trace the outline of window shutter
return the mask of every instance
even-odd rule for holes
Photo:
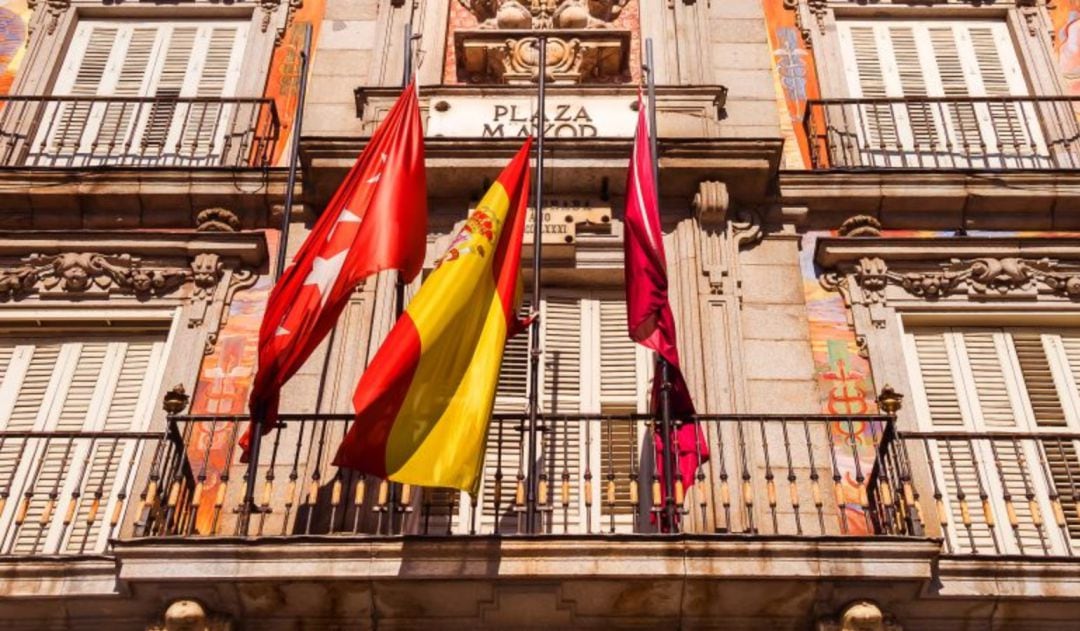
[[[1067,426],[1062,400],[1059,396],[1042,334],[1033,332],[1013,332],[1012,340],[1036,424],[1040,427],[1063,427]]]
[[[853,92],[853,96],[872,99],[900,95],[889,93],[878,47],[878,39],[873,25],[845,25],[846,29],[842,28],[841,35],[847,35],[850,41],[850,48],[847,52],[850,88]],[[900,143],[892,106],[881,104],[859,105],[856,117],[860,122],[860,131],[868,136],[859,144],[868,145],[874,149],[899,149]]]
[[[986,330],[987,331],[970,331],[962,334],[964,352],[960,359],[969,367],[975,387],[975,400],[971,402],[978,410],[982,423],[988,428],[1013,429],[1017,428],[1017,420],[1010,394],[1006,385],[1003,364],[1000,355],[998,332]]]
[[[596,370],[595,364],[582,366],[583,324],[591,328],[592,322],[582,323],[587,314],[583,300],[575,296],[549,296],[544,300],[542,317],[543,333],[543,346],[544,388],[542,400],[545,411],[550,414],[580,414],[581,408],[583,379],[588,378],[591,384],[596,382],[593,374],[583,374],[584,370]],[[543,455],[543,472],[548,482],[549,518],[547,529],[551,532],[569,532],[577,530],[581,523],[582,486],[584,473],[582,444],[583,424],[576,420],[554,420],[548,423],[542,439]]]
[[[636,421],[605,421],[597,424],[596,431],[600,445],[599,469],[594,476],[597,482],[601,517],[600,530],[632,531],[635,525],[634,517],[638,507],[631,502],[631,483],[637,476],[640,458],[638,452],[643,423]],[[599,300],[600,324],[600,397],[601,411],[607,413],[632,413],[638,411],[637,404],[641,397],[642,377],[638,373],[638,345],[629,338],[627,327],[627,312],[625,300],[620,297]]]
[[[941,482],[940,492],[955,534],[955,543],[976,550],[994,550],[996,546],[993,534],[986,521],[981,497],[987,494],[988,481],[980,477],[977,449],[970,441],[939,439],[931,442],[930,448],[936,453],[938,471],[935,475]],[[955,338],[950,332],[926,330],[911,334],[914,340],[925,400],[930,413],[930,421],[933,429],[950,430],[964,430],[971,423],[963,414],[959,392],[960,376],[953,370],[958,354]]]
[[[493,422],[489,425],[480,503],[482,510],[479,521],[480,532],[516,532],[523,505],[517,506],[518,474],[525,474],[522,467],[526,444],[523,432],[516,429],[519,423],[513,421]],[[528,370],[530,331],[526,330],[508,339],[504,349],[494,407],[495,413],[524,414],[527,410]],[[431,498],[431,506],[450,505],[449,498],[436,491]],[[519,317],[525,318],[531,309],[527,300],[519,312]]]
[[[205,56],[201,58],[201,64],[197,69],[195,97],[219,97],[231,95],[236,83],[240,51],[236,48],[243,43],[239,37],[244,30],[237,26],[219,26],[211,30]],[[228,131],[224,128],[226,108],[221,102],[193,103],[188,112],[184,126],[180,156],[196,159],[206,158],[221,150],[217,145]]]
[[[80,97],[89,97],[98,95],[110,66],[110,60],[119,32],[118,28],[83,22],[79,27],[68,53],[68,61],[57,85],[57,93]],[[90,100],[71,103],[63,103],[54,108],[47,109],[45,118],[50,150],[53,154],[72,155],[79,151],[84,131],[88,126],[93,105]]]

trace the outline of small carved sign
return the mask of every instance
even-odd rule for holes
[[[542,218],[542,245],[567,245],[575,243],[580,232],[602,233],[610,233],[612,212],[611,205],[598,200],[562,199],[548,200]],[[534,208],[530,206],[526,220],[524,244],[533,244],[534,224]]]

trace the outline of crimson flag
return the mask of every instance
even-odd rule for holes
[[[406,88],[354,164],[287,269],[272,290],[259,334],[258,367],[249,403],[253,424],[260,423],[264,434],[276,425],[281,388],[297,371],[334,326],[357,284],[370,275],[386,269],[398,269],[407,283],[421,271],[426,248],[427,224],[427,197],[423,133],[416,86],[414,82]],[[246,453],[249,435],[245,435],[240,442]]]
[[[696,412],[680,368],[675,325],[669,302],[666,262],[653,170],[653,159],[644,105],[639,95],[639,116],[628,176],[624,232],[625,277],[629,334],[632,340],[654,351],[669,364],[670,401],[672,417],[686,419]],[[691,486],[697,467],[709,458],[707,443],[697,423],[683,422],[672,435],[683,488]],[[662,374],[657,369],[652,386],[652,412],[658,413]],[[661,439],[656,435],[657,461],[662,476]]]

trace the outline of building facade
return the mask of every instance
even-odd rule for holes
[[[9,0],[0,6],[0,90],[0,513],[0,613],[16,629],[257,629],[607,627],[829,630],[1074,629],[1080,616],[1080,51],[1077,0],[275,0],[187,3]],[[402,287],[391,272],[360,285],[335,330],[284,391],[285,425],[266,436],[253,480],[237,449],[256,363],[257,336],[283,238],[291,257],[400,91],[407,57],[414,61],[425,125],[430,217],[426,270],[432,269],[479,198],[536,124],[539,35],[546,36],[548,81],[539,304],[540,348],[521,334],[507,343],[479,494],[411,488],[337,469],[329,463],[348,424],[354,384],[421,279]],[[646,39],[655,48],[661,209],[680,355],[708,445],[693,483],[677,488],[680,533],[662,532],[649,400],[653,358],[626,337],[621,220]],[[540,353],[541,427],[533,461],[529,461],[527,409],[529,353]],[[313,41],[303,121],[297,119],[306,27]],[[283,227],[289,158],[300,159],[290,219]],[[524,527],[529,479],[538,480],[536,533]]]

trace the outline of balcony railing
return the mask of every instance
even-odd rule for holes
[[[4,431],[0,434],[0,555],[99,554],[107,549],[108,540],[119,534],[119,527],[131,504],[131,490],[142,455],[160,449],[164,438],[161,433],[112,431],[92,432],[62,432]],[[171,453],[179,446],[178,436],[173,435]]]
[[[652,533],[671,530],[740,536],[912,535],[920,535],[907,461],[893,435],[892,420],[884,416],[697,416],[712,452],[706,462],[699,444],[677,447],[691,465],[702,461],[689,485],[675,484],[675,498],[681,514],[675,528],[669,528],[662,515],[661,488],[650,417],[638,415],[543,415],[537,461],[531,468],[527,461],[527,416],[496,415],[490,427],[481,489],[475,496],[444,489],[413,488],[335,468],[329,464],[352,415],[283,416],[284,425],[264,438],[258,477],[247,490],[246,465],[240,465],[236,440],[248,423],[241,417],[174,416],[170,420],[183,443],[183,456],[168,442],[154,457],[146,487],[139,492],[142,507],[136,535],[163,537],[417,534],[421,535],[528,534],[526,482],[532,469],[537,479],[536,511],[540,516],[539,534]],[[243,499],[249,492],[256,505],[248,506]]]
[[[803,126],[809,143],[812,169],[970,169],[993,170],[1022,169],[1074,169],[1080,166],[1080,97],[905,97],[813,100],[808,103]]]
[[[1075,556],[1080,550],[1080,461],[1078,457],[1080,433],[1054,432],[1007,432],[979,433],[955,431],[926,433],[900,432],[900,440],[909,456],[924,463],[924,475],[916,475],[916,489],[932,492],[934,512],[925,516],[939,524],[947,553],[961,555]]]
[[[198,97],[158,96],[152,97],[0,96],[0,167],[81,168],[103,166],[130,167],[240,167],[261,168],[271,164],[279,134],[279,121],[273,100],[257,98]]]

